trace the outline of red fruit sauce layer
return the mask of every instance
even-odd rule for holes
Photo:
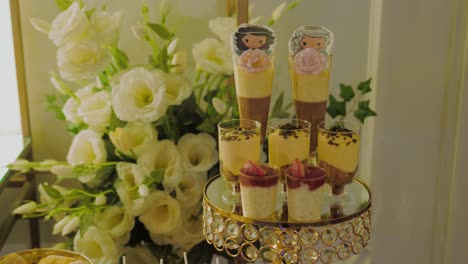
[[[310,191],[312,191],[320,187],[325,184],[326,180],[326,172],[322,169],[318,167],[310,166],[305,166],[305,177],[298,177],[292,176],[290,172],[290,168],[286,169],[287,180],[287,184],[288,188],[294,189],[298,188],[303,184],[307,184]]]
[[[247,187],[269,187],[273,186],[277,184],[279,179],[278,171],[276,171],[273,169],[265,165],[260,165],[265,171],[265,175],[261,176],[253,176],[243,173],[241,169],[239,179],[241,185]]]

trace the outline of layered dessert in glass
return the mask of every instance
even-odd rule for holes
[[[328,181],[332,188],[333,195],[338,196],[343,196],[345,193],[344,186],[352,181],[358,169],[360,142],[360,125],[356,123],[342,122],[325,122],[318,125],[318,146],[317,150],[318,158],[318,163],[320,167],[324,168],[327,172]]]
[[[232,36],[233,59],[236,89],[240,118],[259,121],[262,125],[262,139],[265,134],[270,103],[274,72],[274,59],[275,37],[273,31],[268,27],[246,24],[242,24]]]
[[[324,27],[307,25],[299,28],[294,32],[289,42],[289,64],[292,86],[292,91],[296,115],[297,118],[306,120],[311,123],[311,135],[312,133],[310,148],[313,153],[317,145],[317,132],[316,128],[318,124],[324,121],[329,93],[329,85],[331,62],[331,50],[333,42],[333,33]]]
[[[326,179],[326,171],[321,168],[313,166],[305,166],[303,163],[296,159],[291,166],[285,171],[287,184],[288,206],[288,215],[291,220],[304,222],[318,220],[322,217],[321,216]]]
[[[260,155],[260,133],[261,125],[258,121],[250,120],[237,119],[224,121],[218,124],[218,137],[220,164],[220,171],[223,178],[231,184],[232,190],[224,193],[223,196],[223,200],[228,203],[233,204],[240,202],[239,188],[238,183],[239,171],[247,160],[259,161]]]
[[[265,164],[259,164],[249,160],[243,166],[240,171],[240,178],[239,176],[242,201],[242,206],[243,216],[256,219],[267,219],[273,217],[276,209],[278,188],[279,172],[275,167]]]

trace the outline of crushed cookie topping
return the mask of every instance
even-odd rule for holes
[[[254,135],[255,135],[259,136],[259,132],[251,129],[243,128],[237,128],[239,129],[227,130],[222,130],[221,133],[221,140],[224,141],[235,141],[248,140]]]
[[[282,129],[279,131],[279,135],[283,137],[285,139],[289,137],[299,138],[299,137],[296,130],[298,130],[305,129],[299,125],[295,125],[291,123],[286,123],[286,124],[278,126],[278,129]],[[304,130],[303,132],[307,133],[308,135],[308,131]]]
[[[358,141],[355,137],[356,133],[351,130],[345,128],[339,127],[332,127],[327,131],[321,131],[320,133],[325,136],[328,141],[326,142],[330,145],[339,147],[337,146],[341,145],[335,141],[339,139],[343,136],[343,139],[341,143],[347,146],[348,146],[352,143],[357,145]]]

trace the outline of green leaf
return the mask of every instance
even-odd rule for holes
[[[96,173],[96,177],[99,181],[104,180],[106,180],[109,176],[113,174],[115,170],[115,167],[113,166],[103,166],[105,167],[101,167]]]
[[[94,8],[90,10],[86,10],[85,12],[88,18],[89,19],[90,19],[92,15],[96,10],[96,8]]]
[[[112,61],[115,67],[116,67],[121,70],[127,69],[128,67],[128,63],[129,59],[126,53],[122,50],[116,47],[109,47],[108,49],[110,50],[112,57]]]
[[[86,129],[88,127],[85,123],[73,124],[71,122],[68,126],[67,130],[74,135],[76,135],[82,130]]]
[[[146,3],[145,2],[142,6],[142,14],[145,22],[146,24],[149,20],[148,15],[149,11],[148,7]]]
[[[168,40],[174,36],[174,34],[169,31],[164,25],[156,23],[148,23],[147,25],[161,38],[165,40]]]
[[[82,238],[84,234],[85,234],[87,230],[91,225],[93,221],[93,213],[89,211],[84,212],[80,218],[80,234]]]
[[[352,100],[354,98],[355,94],[353,90],[352,86],[343,84],[340,84],[340,96],[344,101],[348,102]]]
[[[54,200],[61,200],[63,197],[61,193],[55,188],[47,184],[42,184],[43,187],[46,193]]]
[[[330,94],[329,99],[329,105],[327,109],[327,113],[333,118],[334,118],[341,115],[341,116],[345,116],[346,114],[346,103],[345,101],[339,102],[336,100],[334,96]]]
[[[109,124],[109,130],[112,131],[116,129],[118,127],[124,127],[126,123],[126,122],[119,119],[116,115],[114,111],[112,111],[111,114],[111,118]]]
[[[284,98],[284,91],[282,91],[276,100],[274,104],[272,112],[270,118],[287,118],[291,115],[288,112],[289,108],[293,107],[292,106],[292,103],[289,104],[284,107],[283,108]]]
[[[211,120],[205,119],[204,119],[202,123],[196,127],[197,130],[201,132],[206,132],[210,134],[215,134],[217,129],[216,128],[216,124],[214,124]]]
[[[360,83],[359,84],[357,88],[362,94],[365,94],[370,92],[371,90],[371,86],[370,88],[371,79],[373,78],[369,78],[369,79]]]
[[[75,1],[73,0],[55,0],[56,5],[59,9],[59,10],[63,11],[67,10],[70,5]]]
[[[152,183],[161,184],[163,183],[164,179],[165,170],[163,169],[157,169],[153,171],[152,171],[150,175],[150,178]]]
[[[369,108],[369,106],[370,100],[365,101],[359,102],[358,109],[354,112],[354,116],[363,124],[364,124],[365,117],[366,118],[370,116],[376,116],[377,114],[377,113]]]

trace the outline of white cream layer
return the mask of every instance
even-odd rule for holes
[[[241,186],[241,191],[242,205],[243,215],[246,217],[258,219],[266,219],[272,217],[275,211],[276,207],[276,202],[278,189],[277,184],[269,187]]]
[[[298,188],[287,188],[288,210],[289,218],[298,221],[309,221],[316,220],[320,219],[323,201],[323,196],[325,185],[322,186],[312,191],[310,191],[307,184],[303,184]]]

